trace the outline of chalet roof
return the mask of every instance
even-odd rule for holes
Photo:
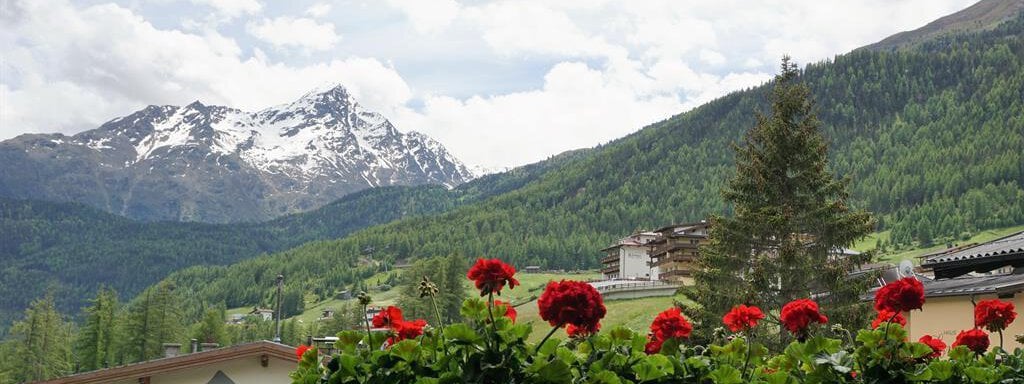
[[[934,269],[937,277],[953,277],[965,274],[972,271],[985,272],[1004,266],[1010,265],[1016,267],[1024,266],[1024,231],[977,245],[938,254],[925,258],[922,262],[922,267]]]
[[[1024,275],[1018,274],[1011,274],[1007,275],[977,276],[967,276],[947,279],[931,280],[922,280],[925,290],[926,297],[962,296],[980,294],[995,294],[1024,292]]]
[[[264,355],[292,361],[296,358],[294,347],[268,341],[259,341],[238,345],[171,357],[152,360],[68,376],[38,383],[39,384],[92,384],[105,383],[154,375],[246,357]]]
[[[709,227],[711,224],[704,220],[703,221],[688,223],[674,224],[665,226],[657,229],[653,231],[658,233],[666,231],[670,229],[678,228],[683,227]]]

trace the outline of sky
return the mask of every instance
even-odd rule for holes
[[[344,84],[364,106],[385,115],[402,131],[415,130],[434,137],[469,166],[498,169],[533,163],[568,150],[606,143],[728,93],[761,84],[773,76],[784,53],[803,64],[825,60],[901,31],[914,29],[968,6],[975,0],[816,0],[612,1],[596,0],[530,1],[382,0],[377,1],[149,0],[108,1],[0,0],[0,141],[25,133],[78,133],[150,105],[184,105],[196,100],[254,111],[291,101],[317,86]]]

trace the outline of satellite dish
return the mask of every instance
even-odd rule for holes
[[[913,263],[909,260],[903,260],[899,263],[898,272],[901,277],[907,277],[914,276],[913,269]]]

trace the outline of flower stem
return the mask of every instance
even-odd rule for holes
[[[438,338],[434,339],[440,341],[442,345],[445,345],[444,334],[443,336],[444,326],[434,295],[430,295],[431,300],[435,313],[438,323]],[[444,352],[447,357],[448,354],[447,348],[443,348]],[[436,354],[436,347],[435,352]]]
[[[561,323],[556,326],[552,328],[549,332],[536,346],[534,351],[534,355],[536,354],[543,345],[557,330],[561,329],[564,324],[565,323]]]
[[[886,322],[885,333],[883,338],[883,342],[887,341],[888,332],[890,324],[891,324],[900,313],[900,312],[896,311],[892,317]]]
[[[744,364],[743,368],[741,372],[741,378],[746,380],[747,370],[750,358],[751,352],[751,338],[752,336],[749,330],[746,333],[745,342],[746,340],[746,351]]]
[[[1003,348],[1003,330],[999,328],[998,333],[999,333],[1000,345],[999,347],[1001,351],[1005,351]]]
[[[367,311],[367,307],[365,304],[363,307],[363,313],[364,321],[368,339],[367,340],[367,345],[369,346],[372,341],[372,338],[370,326],[370,322],[366,315]]]

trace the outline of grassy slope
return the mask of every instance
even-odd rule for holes
[[[935,245],[927,247],[916,247],[896,249],[891,249],[887,252],[879,256],[879,261],[887,261],[897,263],[901,260],[908,259],[918,263],[917,257],[925,254],[945,248],[945,243],[940,243]],[[1024,225],[1006,227],[981,231],[975,234],[967,240],[956,241],[955,244],[982,243],[1018,232],[1024,231]],[[887,242],[889,235],[889,231],[884,231],[871,234],[864,239],[854,244],[853,249],[861,251],[869,250],[874,248],[876,243],[880,239]]]

